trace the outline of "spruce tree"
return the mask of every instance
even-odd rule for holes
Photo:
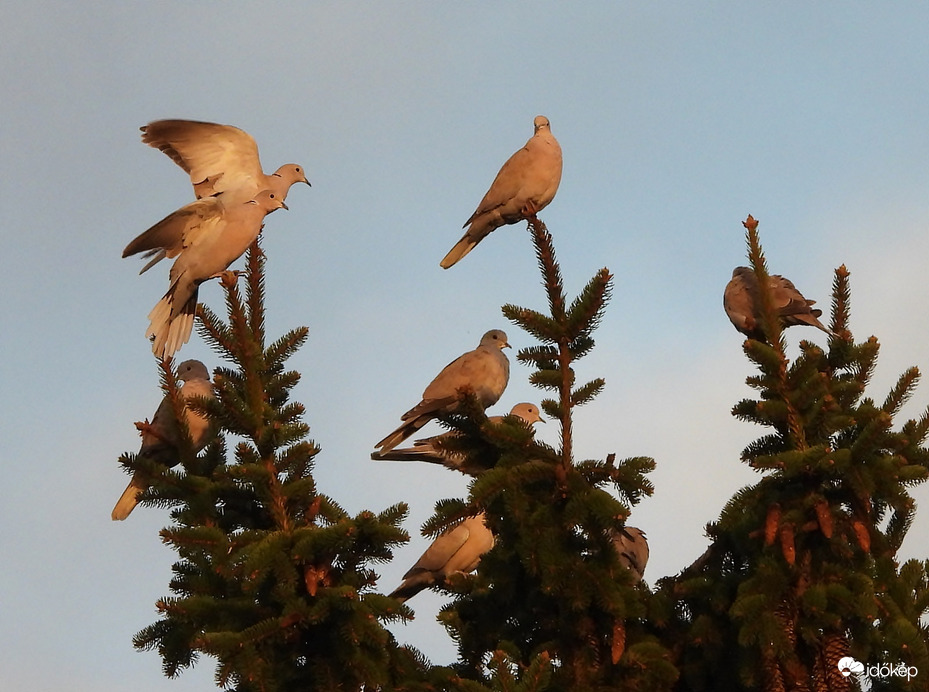
[[[623,526],[634,505],[653,490],[645,475],[655,467],[652,458],[634,457],[617,462],[613,453],[600,460],[575,460],[573,452],[572,420],[575,408],[591,402],[606,384],[600,377],[579,385],[575,379],[575,364],[595,347],[592,333],[600,322],[610,294],[612,276],[606,268],[599,271],[569,305],[549,232],[536,217],[530,223],[548,301],[549,314],[512,305],[503,306],[504,315],[542,343],[519,351],[518,361],[535,366],[529,381],[555,395],[541,402],[543,410],[560,424],[560,444],[556,449],[536,441],[529,426],[511,415],[498,424],[489,423],[478,405],[445,420],[464,434],[449,441],[448,446],[475,456],[487,470],[472,481],[468,499],[441,501],[423,531],[434,536],[464,517],[484,510],[488,526],[496,535],[496,547],[484,557],[475,576],[450,581],[445,587],[459,595],[439,615],[459,647],[459,672],[474,681],[488,681],[487,665],[506,659],[515,671],[550,670],[547,690],[628,690],[668,689],[676,674],[667,650],[644,629],[649,594],[620,563],[608,533]]]
[[[795,361],[788,360],[783,332],[769,294],[768,271],[753,217],[745,224],[749,260],[760,284],[764,340],[746,339],[743,352],[759,369],[746,383],[759,394],[736,404],[732,415],[771,430],[745,448],[741,458],[763,477],[737,493],[707,530],[712,542],[705,554],[677,577],[662,580],[654,619],[682,669],[678,690],[808,690],[812,692],[860,689],[857,676],[844,677],[836,664],[846,655],[862,662],[904,663],[929,676],[929,632],[923,619],[929,611],[926,562],[912,560],[900,566],[896,556],[916,509],[908,488],[927,480],[929,411],[896,427],[895,417],[914,391],[920,375],[915,367],[904,372],[880,405],[865,394],[880,349],[874,337],[855,344],[850,329],[850,274],[843,265],[835,271],[828,351],[804,339]],[[891,679],[871,682],[871,689],[918,689],[919,683]]]
[[[289,398],[300,377],[285,368],[285,361],[306,341],[307,329],[297,328],[268,344],[264,324],[264,256],[257,242],[248,250],[244,297],[234,272],[223,275],[228,322],[202,305],[198,309],[199,332],[211,347],[234,367],[217,368],[214,378],[217,400],[198,402],[224,433],[199,457],[182,450],[180,469],[163,471],[142,499],[150,505],[170,507],[172,524],[161,531],[162,540],[179,553],[170,587],[173,595],[157,602],[161,619],[135,635],[137,648],[158,650],[167,676],[175,676],[204,654],[217,659],[216,684],[236,691],[351,690],[382,688],[415,689],[415,681],[428,677],[422,656],[398,646],[383,624],[404,617],[393,600],[376,592],[373,564],[390,560],[394,548],[409,538],[399,526],[408,509],[401,503],[378,513],[363,511],[352,517],[331,498],[318,491],[312,473],[318,447],[308,439],[303,406]],[[225,435],[235,436],[234,460],[226,460]],[[163,364],[169,393],[175,390],[169,363]],[[133,469],[134,461],[128,454],[124,464]]]

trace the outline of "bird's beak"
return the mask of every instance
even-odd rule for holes
[[[544,424],[547,422],[543,417],[539,416],[538,422],[540,422]]]
[[[282,200],[281,204],[281,208],[282,208],[289,211],[289,208]]]
[[[505,342],[502,347],[503,348],[512,348],[510,344],[507,342]]]
[[[311,183],[308,181],[309,180],[305,178],[301,181],[307,184],[308,186],[312,187]]]

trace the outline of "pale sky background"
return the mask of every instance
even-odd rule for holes
[[[267,226],[269,336],[306,324],[310,341],[289,363],[304,374],[293,396],[306,405],[312,438],[323,447],[316,466],[319,486],[351,512],[409,502],[411,543],[379,571],[387,593],[427,545],[418,530],[439,498],[463,495],[467,480],[433,466],[371,462],[368,454],[446,363],[475,346],[484,330],[506,328],[515,351],[534,342],[500,315],[504,302],[544,309],[545,301],[526,225],[501,228],[448,272],[437,266],[502,164],[531,134],[534,115],[548,115],[566,158],[561,191],[541,216],[551,231],[572,296],[603,265],[615,274],[615,290],[592,355],[578,365],[578,378],[606,377],[607,390],[576,417],[577,458],[646,455],[656,458],[655,493],[629,519],[650,538],[649,582],[681,570],[705,549],[704,527],[737,489],[757,478],[738,458],[741,448],[765,431],[730,417],[731,405],[751,393],[743,381],[752,371],[720,303],[732,267],[746,262],[742,219],[756,216],[770,265],[828,310],[833,268],[845,262],[852,273],[852,328],[858,339],[877,334],[884,348],[869,394],[880,401],[906,366],[928,370],[929,69],[929,6],[924,3],[652,3],[48,2],[0,3],[0,195],[3,239],[0,485],[0,677],[6,690],[210,690],[215,665],[208,659],[173,682],[163,678],[158,655],[133,651],[131,636],[155,620],[175,556],[157,538],[168,513],[140,507],[124,524],[110,521],[111,508],[127,482],[115,460],[139,444],[133,422],[151,415],[160,397],[156,364],[144,336],[148,312],[167,287],[167,262],[139,278],[140,262],[119,258],[128,240],[192,198],[188,180],[168,158],[140,143],[138,127],[160,117],[198,119],[238,125],[256,137],[266,171],[291,160],[305,166],[314,187],[297,186]],[[454,660],[454,647],[434,618],[445,598],[426,592],[412,601],[418,619],[394,632],[441,664]],[[921,487],[918,519],[904,545],[903,557],[929,555],[929,488]],[[509,388],[493,414],[542,394],[527,384],[528,369],[514,362]],[[178,356],[219,364],[196,334]],[[825,345],[822,333],[797,328],[787,333],[792,354],[801,336]],[[205,285],[200,300],[222,312],[221,288]],[[916,417],[929,402],[925,385],[903,413]],[[537,434],[554,444],[557,424]]]

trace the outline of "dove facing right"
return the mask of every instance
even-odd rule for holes
[[[534,118],[534,134],[523,148],[514,153],[502,166],[492,184],[475,211],[463,226],[468,228],[465,234],[440,262],[441,267],[447,269],[463,258],[484,238],[500,226],[511,224],[533,217],[552,201],[558,189],[562,174],[562,152],[559,144],[551,132],[549,120],[541,115]]]
[[[484,334],[477,348],[464,354],[446,366],[425,389],[421,402],[401,416],[402,423],[397,429],[375,445],[382,455],[391,450],[441,413],[451,413],[457,410],[464,390],[472,392],[485,409],[498,401],[506,387],[509,375],[509,361],[501,349],[509,347],[506,334],[501,330],[494,329]]]
[[[178,256],[170,270],[170,288],[149,314],[150,325],[145,336],[153,338],[153,352],[162,359],[172,356],[190,337],[196,311],[198,288],[201,283],[216,276],[242,255],[261,232],[264,217],[275,210],[287,207],[272,191],[264,190],[253,198],[245,200],[235,198],[209,197],[189,204],[165,218],[145,233],[150,233],[160,228],[166,238],[180,237],[184,240],[179,247],[171,248],[167,256]]]
[[[765,336],[762,328],[761,297],[757,278],[752,268],[741,266],[733,270],[732,277],[725,289],[723,302],[726,313],[735,328],[749,338],[764,342]],[[813,326],[832,336],[832,332],[821,323],[818,318],[823,311],[811,307],[816,301],[806,299],[795,287],[791,281],[780,275],[769,275],[769,289],[774,308],[783,328],[799,325]]]
[[[415,441],[413,447],[394,449],[383,454],[376,452],[372,453],[371,458],[377,461],[385,460],[394,461],[419,461],[442,465],[451,470],[455,470],[467,475],[478,475],[488,469],[471,460],[467,454],[441,448],[437,443],[460,436],[457,431],[450,431],[439,435]],[[509,415],[518,417],[529,426],[539,422],[546,422],[541,416],[538,407],[530,403],[519,403],[512,408]],[[492,416],[487,419],[493,423],[500,424],[505,416]]]
[[[486,527],[484,514],[480,513],[466,519],[455,527],[444,532],[431,544],[410,570],[404,574],[403,581],[389,596],[403,602],[432,585],[441,585],[448,576],[457,573],[466,574],[475,570],[483,557],[494,546],[495,540],[493,533]]]
[[[178,449],[180,442],[180,432],[170,399],[165,395],[148,425],[142,432],[142,443],[137,456],[157,461],[167,467],[175,466],[179,462]],[[178,366],[176,378],[183,383],[178,392],[185,401],[194,397],[216,398],[210,379],[210,375],[205,365],[198,360],[187,360]],[[148,487],[148,480],[141,471],[136,471],[110,515],[113,520],[125,520],[138,503],[138,495]],[[185,407],[184,417],[195,452],[200,452],[213,437],[213,429],[208,418],[201,413]]]

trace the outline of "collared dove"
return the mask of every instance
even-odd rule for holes
[[[257,145],[250,135],[237,127],[207,122],[171,119],[154,121],[141,128],[143,142],[162,151],[189,174],[198,199],[234,190],[252,197],[267,188],[284,201],[292,184],[298,182],[309,184],[302,167],[297,164],[285,164],[271,175],[266,175],[261,166]]]
[[[446,269],[452,266],[465,256],[484,238],[500,226],[515,223],[533,217],[550,203],[558,190],[562,174],[562,152],[559,144],[551,132],[549,120],[543,116],[537,116],[534,120],[534,134],[523,148],[513,154],[501,168],[489,189],[473,214],[463,226],[469,228],[464,235],[442,260],[440,266]]]
[[[642,580],[649,556],[649,549],[645,533],[638,528],[625,526],[621,530],[610,532],[612,542],[619,556],[620,563],[634,575],[636,584]]]
[[[501,330],[495,329],[484,334],[477,348],[464,354],[446,366],[425,389],[421,402],[401,416],[402,423],[397,429],[375,445],[384,455],[440,414],[457,411],[463,392],[467,390],[474,394],[485,409],[498,401],[508,383],[509,371],[509,361],[501,349],[509,347],[506,334]]]
[[[384,454],[372,453],[371,458],[375,460],[404,461],[418,461],[444,465],[448,469],[459,471],[467,475],[478,475],[488,469],[480,465],[472,463],[468,455],[463,453],[440,448],[436,446],[436,442],[451,439],[461,435],[456,431],[450,431],[439,435],[428,438],[416,440],[413,447],[396,449]],[[530,426],[536,423],[545,421],[540,415],[538,407],[530,403],[519,403],[512,408],[509,415],[516,416]],[[499,424],[504,420],[504,416],[491,416],[488,420],[493,423]]]
[[[161,227],[167,235],[182,237],[181,247],[173,248],[168,256],[178,255],[170,272],[170,288],[149,314],[150,324],[145,336],[153,338],[153,353],[164,358],[171,356],[189,339],[193,326],[199,284],[217,275],[243,254],[260,233],[264,217],[278,208],[287,207],[272,191],[265,190],[252,199],[245,201],[215,197],[198,200],[173,213],[151,228],[150,232]]]
[[[495,541],[493,533],[486,527],[484,514],[480,513],[466,519],[457,526],[442,533],[423,554],[409,571],[404,574],[403,581],[389,596],[403,602],[414,596],[421,591],[433,585],[442,585],[449,576],[456,573],[465,574],[472,572],[476,569],[482,557],[493,548]]]
[[[160,404],[147,428],[142,430],[142,442],[138,455],[170,467],[178,464],[178,448],[180,432],[170,400],[166,395]],[[179,390],[180,395],[185,401],[194,397],[215,398],[208,370],[201,361],[189,360],[178,365],[177,378],[184,383]],[[113,520],[125,520],[136,506],[139,494],[148,487],[147,477],[140,471],[136,471],[110,515]],[[185,408],[185,419],[195,453],[201,451],[211,439],[213,430],[208,418],[199,412]]]
[[[728,317],[737,330],[749,338],[764,342],[765,338],[761,323],[761,300],[757,278],[752,268],[741,266],[733,270],[732,278],[725,288],[723,304]],[[832,332],[817,319],[823,311],[811,307],[816,301],[806,299],[795,287],[791,281],[779,275],[769,275],[769,289],[774,309],[779,317],[783,328],[799,325],[813,326],[832,336]]]
[[[263,190],[269,190],[283,202],[293,184],[299,182],[309,184],[302,167],[296,164],[286,164],[270,175],[263,174],[255,140],[244,131],[232,126],[185,120],[159,120],[142,127],[142,142],[162,151],[189,173],[198,200],[218,197],[230,207],[234,201],[252,199]],[[175,257],[182,243],[181,228],[176,224],[169,225],[157,224],[129,243],[123,252],[123,258],[142,252],[145,259],[152,258],[139,273],[143,273],[166,257]],[[195,205],[185,207],[178,211],[198,216],[210,213],[211,205]]]

